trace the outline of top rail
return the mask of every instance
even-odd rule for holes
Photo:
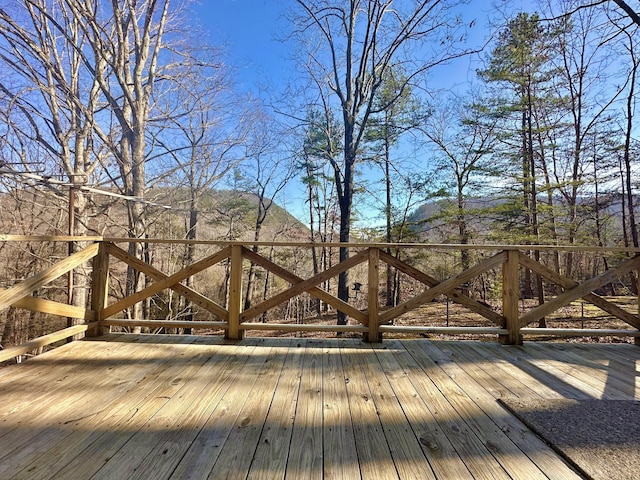
[[[629,247],[570,245],[551,245],[547,244],[533,245],[507,244],[462,244],[418,243],[350,242],[300,242],[290,241],[284,242],[241,240],[168,239],[91,236],[71,236],[67,235],[49,236],[0,234],[0,242],[20,242],[31,241],[54,242],[93,242],[126,243],[169,244],[185,245],[190,244],[198,245],[231,246],[300,247],[364,248],[395,249],[400,248],[458,250],[480,250],[489,251],[493,250],[512,251],[563,251],[605,253],[640,253],[640,248],[634,247]]]

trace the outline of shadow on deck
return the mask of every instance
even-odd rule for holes
[[[188,478],[376,478],[439,479],[488,478],[582,478],[584,472],[594,478],[637,478],[633,469],[608,464],[610,458],[591,454],[584,461],[565,451],[567,462],[503,405],[553,405],[570,400],[612,405],[622,401],[638,406],[640,348],[627,344],[606,345],[528,342],[524,348],[485,342],[390,340],[376,346],[349,339],[283,339],[249,338],[233,343],[219,337],[128,335],[113,334],[66,345],[24,363],[0,370],[0,478],[41,479]],[[574,438],[574,448],[606,448],[638,465],[637,438],[604,443],[594,429],[590,438]],[[574,426],[581,420],[565,417],[566,426]],[[573,460],[585,471],[581,474],[569,464]]]

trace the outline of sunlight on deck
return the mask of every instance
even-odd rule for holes
[[[640,350],[631,345],[539,344],[531,342],[524,347],[504,347],[495,343],[413,340],[393,340],[374,346],[348,339],[247,339],[235,344],[218,337],[129,335],[112,335],[88,341],[74,342],[18,365],[0,370],[0,478],[46,479],[51,478],[169,478],[384,478],[581,478],[567,463],[498,402],[499,398],[560,400],[565,399],[639,400],[638,369]]]

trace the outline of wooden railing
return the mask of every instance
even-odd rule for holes
[[[94,337],[109,327],[181,329],[223,329],[228,339],[241,339],[247,330],[361,332],[366,341],[380,341],[383,334],[402,333],[474,334],[497,335],[503,344],[521,344],[524,335],[566,336],[579,335],[622,335],[640,338],[638,308],[630,311],[595,293],[607,284],[640,269],[640,252],[630,249],[535,246],[536,251],[588,252],[592,254],[624,253],[628,257],[607,270],[580,283],[562,275],[528,256],[533,246],[478,246],[410,244],[315,244],[329,248],[348,247],[353,251],[349,259],[304,279],[286,267],[249,248],[253,243],[203,241],[193,242],[217,250],[172,274],[167,274],[131,255],[118,245],[136,241],[128,238],[43,237],[0,236],[0,241],[10,242],[33,241],[83,242],[89,246],[24,280],[0,291],[0,310],[11,306],[37,312],[80,319],[80,324],[34,339],[22,345],[0,351],[0,362],[82,333]],[[304,293],[316,298],[353,319],[348,325],[262,322],[257,320],[266,312]],[[119,318],[122,312],[165,290],[171,290],[210,314],[216,320],[206,321],[162,320]],[[484,253],[484,257],[471,266],[442,280],[386,252],[391,248],[395,250],[442,251],[471,250]],[[608,329],[534,328],[528,326],[579,299],[593,305],[624,323],[625,328]],[[441,297],[460,305],[490,325],[459,327],[393,324],[399,317]],[[32,296],[33,292],[89,261],[92,261],[91,304],[84,308]],[[246,280],[242,261],[249,262],[282,279],[288,287],[243,310],[243,285]],[[392,267],[422,286],[419,292],[395,306],[382,308],[380,300],[380,265]],[[224,306],[183,283],[186,279],[224,262],[228,267],[228,298]],[[366,308],[359,308],[320,287],[327,281],[360,265],[367,267],[362,279]],[[119,299],[113,299],[109,292],[109,280],[114,258],[144,275],[152,281],[142,290]],[[520,277],[525,268],[553,284],[559,293],[523,313],[520,309]],[[496,272],[501,280],[501,303],[494,307],[469,295],[465,284],[489,272]],[[259,243],[258,246],[280,249],[289,247],[311,249],[311,244],[289,243]],[[159,245],[187,245],[188,241],[144,239],[144,243]]]

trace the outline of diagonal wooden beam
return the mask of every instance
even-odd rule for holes
[[[443,293],[453,301],[463,306],[500,326],[504,326],[505,320],[502,315],[483,304],[463,294],[460,289],[455,288],[451,290]],[[432,287],[438,284],[438,280],[408,264],[381,250],[379,259],[426,285]]]
[[[65,317],[69,317],[83,319],[89,321],[94,321],[96,318],[95,311],[88,309],[32,296],[27,296],[11,304],[13,307],[22,308],[34,312],[38,312],[51,314]]]
[[[312,287],[306,292],[330,305],[340,311],[362,323],[366,323],[367,315],[354,307],[318,287]],[[284,268],[248,249],[244,249],[243,254],[247,259],[264,268],[270,271],[274,274],[292,284],[297,284],[305,280],[290,272]]]
[[[203,295],[180,283],[168,287],[177,293],[189,299],[195,304],[212,313],[224,321],[228,321],[228,311],[223,307]],[[127,252],[111,243],[106,243],[108,253],[131,266],[135,269],[141,272],[157,281],[167,279],[168,275],[132,256]]]
[[[95,256],[98,252],[99,244],[95,242],[79,252],[75,253],[27,279],[0,292],[0,309],[4,309],[19,300],[30,295],[39,288],[49,283],[70,271]]]
[[[437,284],[420,294],[407,301],[380,314],[379,318],[381,324],[388,322],[399,316],[416,308],[432,300],[439,295],[448,292],[459,285],[468,281],[487,271],[500,265],[506,260],[506,252],[501,252],[487,259],[449,279]]]
[[[326,280],[363,262],[368,259],[368,250],[364,250],[344,261],[308,279],[297,283],[288,289],[244,311],[241,317],[242,322],[252,318],[280,304],[301,293],[310,291],[314,287]],[[366,315],[364,315],[364,322],[366,322]]]
[[[104,318],[107,318],[114,314],[127,308],[167,288],[169,288],[177,284],[181,281],[229,257],[230,253],[230,246],[220,251],[197,262],[187,266],[174,274],[156,282],[149,286],[109,306],[104,309]]]
[[[576,289],[581,285],[568,277],[563,276],[525,255],[520,254],[519,263],[525,267],[563,287],[567,292],[532,310],[520,318],[521,327],[525,327],[529,323],[534,322],[547,314],[539,315],[539,308],[548,303],[555,302],[558,306],[554,307],[552,312],[578,298],[582,298],[623,321],[636,328],[640,329],[640,321],[637,315],[632,314],[592,292],[594,290],[636,268],[639,263],[640,256],[633,257],[617,267],[611,275],[606,276],[611,270],[600,276],[589,280],[588,291],[582,288]],[[576,297],[563,304],[564,300],[557,301],[558,297],[567,298]]]
[[[88,330],[96,326],[93,324],[83,324],[70,327],[39,337],[33,339],[23,344],[5,349],[0,350],[0,362],[2,362],[33,351],[56,342],[75,336]]]

